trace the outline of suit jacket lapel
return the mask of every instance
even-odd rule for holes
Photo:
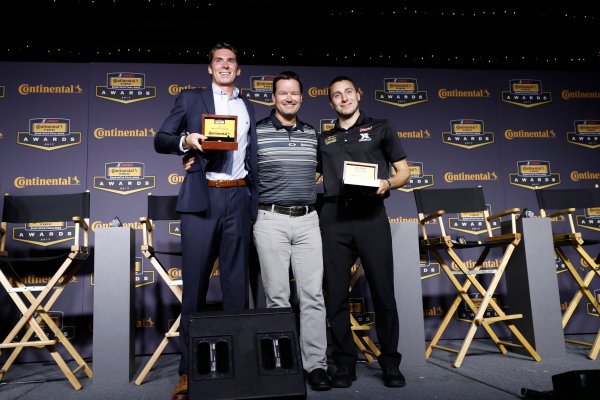
[[[202,91],[201,94],[205,104],[206,108],[208,114],[215,114],[215,107],[214,98],[212,90],[212,86],[209,86],[209,87]]]

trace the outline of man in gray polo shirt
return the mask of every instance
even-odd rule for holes
[[[260,262],[262,279],[266,297],[267,307],[290,307],[289,266],[291,266],[296,285],[300,311],[300,343],[303,365],[308,374],[308,382],[313,390],[328,390],[331,386],[326,371],[326,314],[322,289],[323,272],[322,249],[318,215],[314,207],[316,196],[315,182],[317,159],[317,133],[313,127],[299,120],[297,116],[302,100],[302,84],[298,75],[290,70],[276,76],[273,83],[273,99],[276,107],[269,116],[258,122],[256,128],[258,144],[259,208],[253,232],[256,247]]]

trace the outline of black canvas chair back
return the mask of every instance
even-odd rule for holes
[[[595,277],[600,278],[600,252],[597,247],[599,240],[584,238],[582,231],[577,229],[572,215],[579,209],[590,210],[600,210],[600,189],[596,188],[589,189],[543,189],[535,190],[542,217],[556,218],[565,217],[569,223],[569,232],[553,234],[554,251],[564,264],[577,285],[577,289],[562,318],[563,329],[565,328],[582,298],[586,297],[596,310],[600,309],[599,301],[588,288]],[[587,357],[595,360],[600,352],[600,330],[598,330],[594,343],[570,340],[564,341],[585,346],[592,347]],[[587,270],[583,280],[565,251],[569,247],[573,248],[576,252],[585,261],[581,267]],[[592,249],[596,252],[594,256],[589,253]],[[584,246],[591,250],[586,250]]]
[[[92,378],[92,371],[62,332],[50,315],[51,308],[79,268],[89,256],[89,230],[90,196],[89,192],[71,194],[28,196],[17,196],[5,195],[0,230],[0,282],[21,313],[21,317],[0,345],[0,351],[12,348],[12,352],[0,370],[0,380],[2,379],[22,349],[29,347],[41,347],[46,349],[76,390],[80,389],[81,385],[74,374],[83,370],[88,377]],[[46,222],[69,222],[74,223],[74,235],[72,245],[63,254],[41,255],[22,257],[17,255],[13,256],[6,246],[9,233],[9,225],[16,224],[32,224]],[[28,264],[43,263],[45,268],[54,268],[53,274],[45,286],[27,286],[19,273],[24,264]],[[62,357],[56,350],[56,344],[62,344],[79,366],[71,371]],[[62,262],[58,267],[48,261],[58,259]],[[50,338],[46,330],[42,329],[42,324],[51,331],[54,338]],[[24,329],[22,337],[17,341],[16,336]]]
[[[422,237],[420,244],[422,252],[428,252],[435,258],[458,293],[426,350],[427,359],[432,353],[433,349],[439,349],[457,354],[453,365],[457,368],[461,366],[470,345],[478,328],[482,326],[503,355],[507,352],[506,346],[521,347],[536,361],[540,360],[539,356],[513,323],[515,319],[523,318],[521,314],[506,315],[494,298],[494,294],[514,249],[520,242],[521,236],[516,230],[515,218],[520,210],[517,208],[504,211],[490,216],[486,204],[482,187],[452,189],[421,189],[413,191],[417,208]],[[446,233],[447,215],[456,213],[482,213],[488,236],[484,241],[476,241],[457,243]],[[459,350],[437,345],[440,339],[461,303],[464,303],[474,316]],[[494,236],[490,221],[510,216],[512,228],[512,233]],[[480,248],[481,252],[473,268],[469,268],[455,249]],[[490,325],[497,322],[503,322],[511,332],[518,343],[501,341]],[[492,248],[504,249],[497,269],[483,269],[484,262]],[[427,230],[428,221],[437,222],[441,235],[433,234]],[[487,286],[478,280],[478,276],[484,274],[493,274]],[[486,316],[486,311],[490,308],[496,313],[492,317]],[[449,267],[448,261],[459,267],[457,271]],[[477,300],[471,299],[469,289],[477,296]],[[458,280],[462,275],[463,281]]]

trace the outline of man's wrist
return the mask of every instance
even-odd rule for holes
[[[388,185],[387,191],[388,189],[388,191],[391,190],[391,182],[389,178],[387,178],[386,181]]]
[[[190,149],[190,147],[188,143],[187,139],[189,135],[189,132],[185,132],[185,134],[182,138],[182,147],[185,151],[186,150]]]

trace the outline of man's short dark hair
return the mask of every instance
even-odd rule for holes
[[[355,90],[357,90],[356,85],[356,84],[353,79],[347,76],[341,75],[336,77],[330,82],[328,89],[329,89],[328,92],[329,99],[331,100],[331,89],[332,85],[338,82],[343,81],[347,81],[351,82]]]
[[[231,44],[225,42],[221,42],[217,44],[210,50],[208,60],[209,58],[209,64],[211,64],[213,60],[214,56],[214,54],[217,50],[224,49],[232,51],[235,55],[236,56],[236,61],[238,61],[238,65],[240,63],[237,59],[238,57],[238,50],[231,45]]]
[[[296,73],[292,71],[283,71],[273,79],[273,92],[275,95],[276,91],[276,85],[279,80],[296,80],[299,84],[300,88],[300,92],[302,95],[303,85],[299,75]]]

